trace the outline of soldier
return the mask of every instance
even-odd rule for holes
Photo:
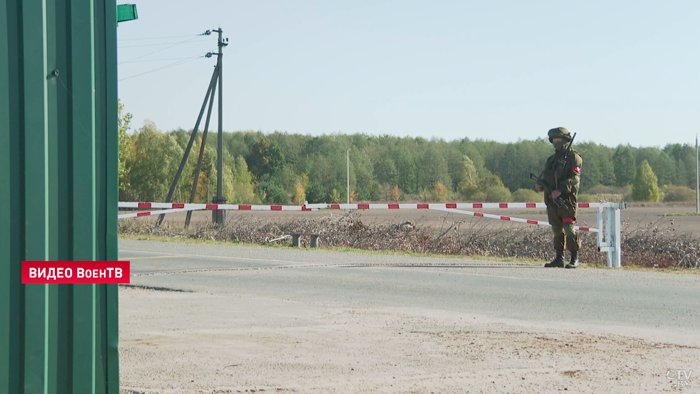
[[[548,136],[555,149],[555,154],[548,158],[541,178],[551,187],[551,193],[545,193],[545,203],[547,207],[548,219],[554,233],[554,246],[556,253],[556,257],[552,262],[545,264],[545,267],[564,267],[564,250],[568,249],[571,254],[570,262],[566,264],[566,268],[577,268],[579,264],[578,256],[581,242],[575,228],[577,208],[577,197],[580,180],[582,161],[580,154],[573,149],[568,149],[573,138],[565,127],[559,127],[548,130]],[[561,207],[553,201],[561,197],[564,203]],[[536,186],[538,191],[542,191],[543,187],[539,182]]]

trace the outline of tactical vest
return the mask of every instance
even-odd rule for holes
[[[579,187],[578,178],[580,174],[582,159],[580,155],[576,150],[572,148],[569,153],[566,162],[563,166],[560,162],[567,149],[563,149],[548,158],[542,177],[554,190],[561,190],[563,197],[566,201],[568,195],[577,195]],[[556,177],[557,171],[559,171],[559,178]]]

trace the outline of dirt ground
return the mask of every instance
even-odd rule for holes
[[[121,334],[122,394],[287,393],[626,393],[697,392],[698,381],[693,374],[687,387],[666,375],[681,367],[697,369],[700,364],[700,346],[664,343],[632,337],[591,332],[586,329],[568,330],[525,326],[478,315],[447,313],[436,310],[372,308],[318,308],[296,302],[240,296],[233,299],[217,295],[122,288],[120,292]]]

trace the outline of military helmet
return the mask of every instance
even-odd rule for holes
[[[566,142],[570,142],[572,138],[569,132],[566,128],[562,127],[559,127],[548,130],[548,135],[550,143],[551,143],[554,138],[561,138]]]

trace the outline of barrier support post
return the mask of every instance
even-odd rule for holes
[[[621,267],[621,215],[620,208],[615,208],[613,211],[613,219],[612,223],[613,231],[613,237],[612,242],[614,246],[612,266],[617,268]]]
[[[598,207],[597,216],[597,227],[599,230],[597,233],[597,246],[599,249],[604,246],[608,246],[604,243],[603,232],[604,226],[604,222],[603,218],[604,208],[601,206]]]
[[[606,216],[605,231],[605,242],[607,246],[607,267],[613,267],[613,260],[614,244],[611,242],[612,238],[612,213],[613,209],[611,207],[607,207],[605,212]]]
[[[598,207],[598,225],[599,231],[597,239],[598,247],[598,251],[607,253],[607,266],[611,268],[617,268],[621,267],[621,214],[620,210],[626,208],[626,203],[621,203]],[[606,232],[603,238],[603,231]]]

